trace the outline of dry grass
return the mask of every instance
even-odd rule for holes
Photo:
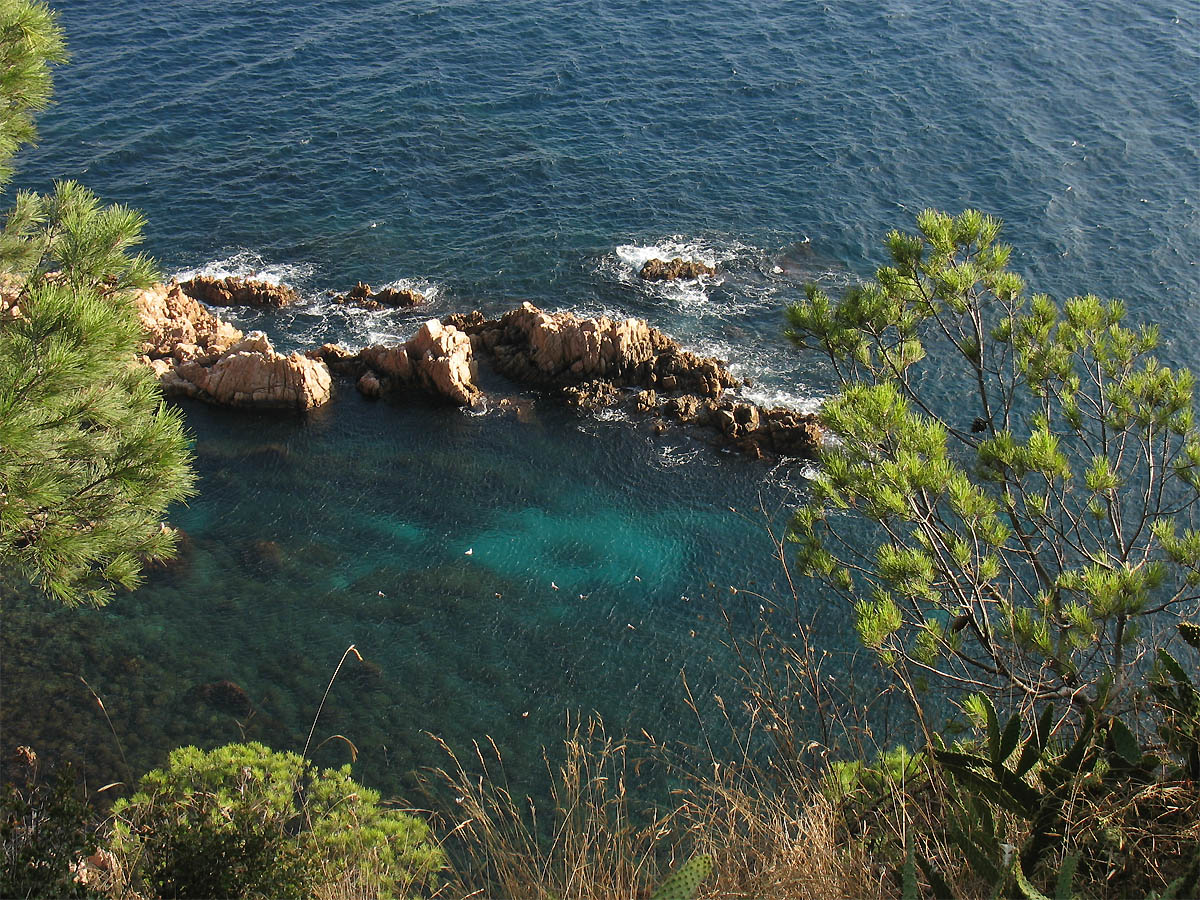
[[[691,757],[653,743],[634,744],[608,736],[599,717],[569,726],[562,763],[548,766],[550,810],[538,810],[529,798],[514,796],[507,784],[501,753],[494,743],[475,744],[473,755],[464,761],[443,743],[452,765],[438,773],[442,786],[450,790],[453,809],[441,817],[454,872],[443,892],[453,897],[503,897],[542,900],[632,900],[648,897],[674,867],[697,853],[712,856],[716,871],[701,887],[698,898],[779,898],[886,897],[888,885],[874,875],[865,850],[848,838],[834,804],[823,794],[815,777],[799,776],[786,786],[747,775],[747,766],[712,764],[708,775],[685,770],[679,760]],[[665,808],[645,809],[629,785],[641,764],[665,766],[677,786]]]
[[[701,898],[754,898],[758,900],[792,900],[796,898],[872,898],[889,896],[885,886],[875,877],[863,847],[848,839],[834,805],[810,782],[786,793],[745,782],[738,776],[718,774],[683,793],[677,817],[687,824],[688,843],[699,853],[710,854],[716,862],[716,876],[700,891]]]
[[[448,832],[444,845],[456,867],[445,891],[456,897],[509,897],[533,900],[629,900],[643,896],[661,871],[657,857],[672,834],[673,813],[639,808],[629,786],[636,760],[631,758],[629,742],[610,737],[598,715],[584,721],[568,725],[562,763],[546,762],[551,808],[540,811],[529,797],[515,796],[509,788],[501,752],[494,742],[475,743],[473,756],[465,761],[442,742],[452,764],[437,774],[452,796],[452,809],[443,815]]]

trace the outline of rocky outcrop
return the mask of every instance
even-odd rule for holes
[[[371,310],[378,310],[388,308],[413,308],[426,302],[426,297],[419,292],[411,289],[386,287],[374,293],[369,284],[360,282],[347,294],[335,296],[333,301],[344,304],[352,305]]]
[[[242,306],[277,308],[291,304],[297,296],[294,290],[286,285],[232,276],[221,278],[198,276],[179,284],[183,291],[189,296],[215,307]]]
[[[738,382],[721,361],[682,350],[679,344],[641,319],[581,318],[567,312],[547,313],[527,303],[492,321],[478,312],[425,321],[412,338],[402,344],[370,346],[355,352],[331,343],[304,354],[279,355],[260,331],[244,336],[176,286],[159,285],[138,295],[136,305],[147,334],[142,361],[154,369],[168,395],[193,397],[215,404],[253,408],[308,409],[329,401],[332,373],[351,377],[362,394],[371,398],[399,390],[418,391],[460,405],[476,406],[484,398],[477,382],[477,356],[487,357],[498,373],[524,387],[555,392],[571,405],[586,409],[623,407],[636,416],[653,421],[656,432],[679,426],[705,430],[719,440],[756,455],[813,455],[822,435],[816,416],[781,407],[763,408],[731,395]],[[502,398],[497,407],[521,407]]]
[[[640,270],[639,275],[643,280],[652,281],[660,281],[684,279],[693,280],[703,276],[711,276],[716,274],[716,269],[702,262],[684,260],[678,257],[667,261],[656,258],[649,259]]]
[[[487,320],[478,312],[447,317],[445,323],[469,334],[478,354],[489,357],[497,372],[523,385],[555,390],[571,405],[586,409],[622,407],[636,415],[656,419],[656,430],[663,431],[670,422],[718,433],[721,440],[756,455],[813,455],[822,434],[816,417],[782,407],[764,408],[725,395],[739,383],[721,361],[684,351],[676,342],[641,319],[580,318],[568,313],[548,314],[527,303],[495,320]]]
[[[157,284],[136,294],[134,303],[145,334],[141,352],[151,359],[171,359],[177,362],[199,361],[210,362],[243,337],[242,332],[220,319],[183,291],[180,285]]]
[[[208,366],[196,360],[163,367],[164,360],[151,361],[168,396],[186,396],[218,405],[246,408],[307,410],[327,403],[331,395],[331,376],[325,364],[296,352],[286,355],[276,352],[264,333],[254,331],[232,346]]]
[[[324,362],[333,372],[355,378],[358,389],[366,396],[376,397],[387,391],[414,389],[462,405],[475,405],[483,397],[476,383],[476,368],[470,336],[453,326],[431,319],[424,323],[413,337],[403,344],[369,346],[355,353],[335,344],[327,344],[309,353],[312,358]]]
[[[159,285],[138,293],[134,303],[146,334],[140,360],[155,371],[166,395],[191,397],[220,405],[256,408],[306,410],[329,401],[332,381],[327,366],[298,354],[280,355],[260,331],[247,336],[220,319],[183,291],[181,285]]]
[[[641,319],[580,318],[566,312],[550,314],[526,303],[496,320],[486,320],[478,313],[448,317],[444,322],[470,334],[477,351],[489,355],[497,372],[524,385],[547,388],[565,388],[600,379],[618,387],[659,388],[717,398],[737,381],[717,360],[701,357],[684,350],[673,340]]]

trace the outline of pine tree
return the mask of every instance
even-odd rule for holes
[[[72,182],[62,182],[51,195],[18,192],[0,236],[0,566],[67,605],[106,603],[117,587],[136,587],[144,562],[172,555],[174,536],[160,521],[169,504],[193,493],[189,446],[178,411],[166,407],[151,372],[133,361],[142,334],[131,292],[152,282],[156,274],[151,260],[130,250],[139,243],[144,219],[123,206],[103,206],[91,192]],[[12,155],[34,137],[33,114],[47,105],[51,90],[50,64],[65,61],[63,38],[54,13],[39,0],[0,0],[0,192],[12,181]]]
[[[1191,372],[1164,367],[1155,357],[1156,327],[1128,328],[1123,303],[1082,295],[1060,305],[1044,294],[1027,295],[1022,279],[1008,268],[1010,248],[998,241],[1000,222],[973,210],[956,217],[926,210],[917,220],[918,233],[887,236],[892,262],[836,303],[815,287],[788,310],[789,336],[796,345],[825,355],[843,387],[822,412],[835,439],[825,450],[810,502],[796,513],[791,528],[802,570],[854,605],[860,636],[917,696],[925,684],[990,692],[1027,712],[1063,700],[1103,715],[1127,704],[1138,658],[1149,655],[1148,630],[1196,613],[1200,596],[1200,533],[1193,524],[1200,496],[1200,446]]]

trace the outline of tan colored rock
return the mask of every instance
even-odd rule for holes
[[[463,405],[468,405],[477,401],[481,395],[475,383],[476,370],[470,337],[452,326],[445,326],[436,319],[430,319],[423,324],[414,337],[407,342],[406,346],[415,376],[426,388],[441,396]]]
[[[369,398],[377,398],[381,396],[382,392],[382,386],[380,381],[376,374],[372,371],[368,371],[361,376],[355,384],[360,393]]]
[[[142,347],[143,353],[153,359],[172,357],[181,362],[192,360],[211,361],[243,337],[242,332],[220,319],[176,285],[157,284],[135,295],[134,304],[146,335]]]
[[[525,302],[521,307],[505,314],[500,321],[503,342],[520,348],[528,364],[543,376],[552,378],[566,374],[580,380],[603,376],[612,377],[631,370],[653,358],[656,353],[670,343],[669,339],[642,320],[631,318],[616,322],[604,316],[582,320],[567,312],[548,314]]]
[[[470,336],[451,325],[432,319],[423,324],[416,334],[402,345],[373,345],[353,354],[338,345],[327,344],[308,353],[309,357],[326,362],[333,371],[355,378],[359,388],[366,396],[375,396],[386,388],[415,387],[461,405],[472,405],[482,398],[476,383],[477,370]]]
[[[371,310],[377,310],[387,308],[411,308],[426,303],[426,297],[419,292],[411,289],[385,287],[376,292],[372,290],[371,285],[359,281],[347,294],[333,297],[335,302],[347,305],[352,305]]]
[[[378,373],[404,382],[409,380],[413,374],[413,368],[406,345],[393,346],[375,345],[365,348],[360,352],[359,357],[368,367]]]
[[[286,356],[276,352],[268,339],[260,332],[253,332],[231,347],[208,367],[196,361],[184,362],[162,378],[164,392],[180,393],[218,405],[249,408],[306,410],[327,403],[331,394],[331,380],[328,368],[323,362],[310,359],[296,352]]]

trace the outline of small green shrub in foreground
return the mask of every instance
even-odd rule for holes
[[[442,852],[429,841],[427,825],[412,815],[379,807],[379,794],[351,780],[349,766],[321,771],[296,753],[276,752],[259,743],[229,745],[207,752],[189,746],[171,752],[166,768],[153,770],[141,779],[137,793],[114,806],[113,849],[122,860],[131,886],[161,896],[192,897],[305,897],[324,884],[349,881],[366,892],[386,897],[402,896],[415,885],[432,885],[444,863]]]

